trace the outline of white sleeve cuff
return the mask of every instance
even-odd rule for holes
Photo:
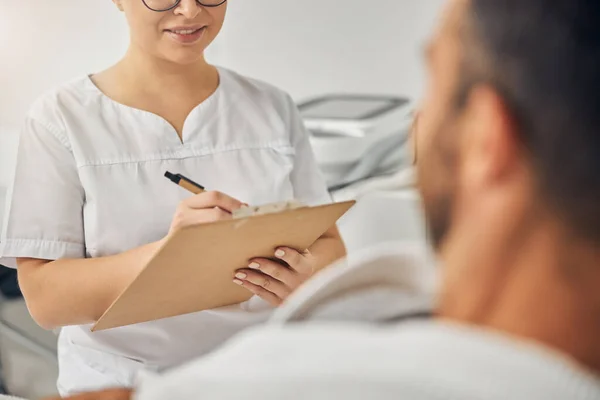
[[[32,258],[46,260],[51,260],[85,258],[85,246],[81,244],[57,241],[18,239],[5,239],[0,244],[0,261],[6,262],[6,266],[16,268],[15,258]]]

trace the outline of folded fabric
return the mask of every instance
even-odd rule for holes
[[[314,321],[384,323],[415,315],[423,315],[431,312],[434,308],[437,273],[433,259],[424,247],[402,243],[392,242],[370,248],[353,255],[352,261],[342,261],[324,270],[300,288],[288,299],[284,305],[275,311],[269,322],[272,326],[299,322]]]
[[[26,400],[24,399],[11,396],[4,395],[0,395],[0,400]]]

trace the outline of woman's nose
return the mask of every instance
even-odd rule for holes
[[[196,18],[201,11],[202,13],[202,6],[195,0],[181,0],[180,4],[174,9],[175,13],[183,16],[190,20]]]

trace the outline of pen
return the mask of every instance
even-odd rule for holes
[[[168,171],[165,173],[165,177],[185,189],[194,194],[199,194],[205,191],[205,188],[201,185],[180,174],[174,174]]]

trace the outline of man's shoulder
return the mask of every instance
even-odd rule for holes
[[[425,399],[459,398],[468,399],[510,398],[514,399],[549,398],[557,394],[570,399],[599,398],[600,388],[597,378],[577,370],[552,352],[498,334],[463,325],[433,320],[389,325],[346,323],[311,323],[298,326],[268,326],[244,333],[215,354],[182,367],[141,387],[140,400],[151,400],[160,398],[185,399],[191,393],[222,399],[236,398],[289,399],[365,398],[392,399],[398,398]]]

